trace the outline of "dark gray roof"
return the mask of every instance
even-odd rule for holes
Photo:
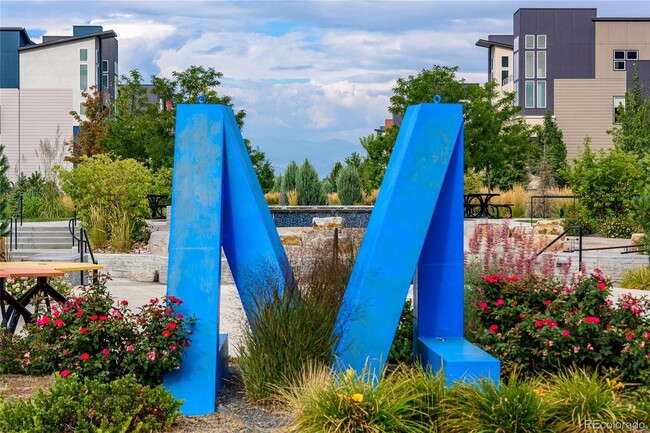
[[[495,46],[506,48],[513,49],[514,41],[514,35],[489,35],[487,40],[483,39],[479,39],[476,43],[477,46],[488,48]]]
[[[602,18],[595,17],[597,18],[592,18],[592,21],[642,21],[640,22],[646,21],[650,21],[650,17],[600,17]]]
[[[62,44],[91,38],[97,38],[101,39],[114,38],[118,36],[114,31],[110,30],[101,32],[78,36],[73,36],[57,40],[29,46],[19,48],[19,51],[26,50],[30,50]]]

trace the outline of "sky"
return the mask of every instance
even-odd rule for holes
[[[328,173],[333,163],[355,151],[364,154],[358,138],[371,134],[389,118],[389,99],[397,78],[406,78],[434,65],[459,66],[458,77],[470,82],[484,83],[487,78],[487,49],[475,46],[476,41],[490,34],[512,34],[512,16],[519,7],[574,7],[597,8],[599,17],[627,17],[650,16],[650,0],[618,1],[327,1],[136,1],[16,1],[0,0],[0,26],[24,27],[35,42],[40,42],[42,35],[72,35],[72,25],[102,25],[105,30],[115,30],[118,39],[120,75],[137,68],[148,82],[150,75],[166,76],[194,65],[212,67],[224,74],[219,92],[231,96],[236,109],[244,109],[247,113],[243,135],[265,152],[279,175],[291,159],[310,158],[322,176]]]

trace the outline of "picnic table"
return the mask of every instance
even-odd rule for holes
[[[509,211],[509,217],[512,217],[512,204],[501,204],[491,203],[490,199],[501,195],[497,193],[472,193],[464,195],[464,214],[466,218],[479,218],[483,217],[488,218],[500,218],[500,208]]]
[[[50,310],[50,299],[60,304],[65,303],[67,299],[49,284],[48,279],[54,276],[62,276],[67,272],[93,270],[96,276],[96,271],[103,269],[103,265],[75,262],[0,262],[0,311],[2,318],[1,327],[8,333],[15,333],[20,317],[24,319],[25,323],[30,323],[33,319],[33,315],[27,308],[34,297],[39,294],[43,296],[48,310]],[[6,291],[6,278],[16,278],[18,277],[33,277],[37,279],[36,284],[16,298]]]
[[[148,194],[147,197],[148,201],[152,214],[152,219],[165,219],[165,213],[163,212],[166,208],[168,204],[169,195],[161,194]]]

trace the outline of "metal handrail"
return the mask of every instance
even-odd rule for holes
[[[579,255],[579,267],[582,262],[582,252],[583,250],[582,245],[583,231],[583,227],[578,225],[579,226],[571,226],[559,235],[556,238],[540,251],[535,255],[537,256],[541,255],[545,251],[551,246],[564,236],[571,230],[578,230],[579,236],[579,247],[578,251]],[[577,250],[572,250],[575,251]]]
[[[75,245],[75,241],[79,242],[81,240],[80,239],[76,237],[75,233],[77,222],[77,221],[76,217],[74,217],[69,220],[68,224],[68,228],[70,233],[72,237],[72,244],[73,248]]]
[[[73,240],[72,241],[74,247],[75,241],[78,248],[78,252],[80,256],[79,260],[82,264],[85,260],[85,253],[89,253],[91,260],[93,264],[98,264],[98,261],[95,259],[87,232],[83,227],[80,227],[79,232],[79,237],[77,237],[75,233],[76,227],[76,218],[71,218],[68,223],[68,228]],[[80,271],[80,282],[82,286],[84,283],[84,271]]]
[[[10,251],[14,250],[14,249],[18,250],[18,220],[16,215],[13,215],[5,219],[5,221],[9,221],[9,228],[7,232],[3,234],[5,237],[9,237],[9,242],[10,240],[9,247]]]

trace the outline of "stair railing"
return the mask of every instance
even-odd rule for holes
[[[68,227],[70,232],[73,239],[73,247],[75,244],[75,240],[78,250],[80,256],[79,260],[81,263],[85,262],[85,254],[88,253],[90,257],[93,264],[98,264],[98,261],[95,259],[87,232],[83,227],[80,227],[79,232],[79,237],[77,237],[75,233],[76,225],[76,218],[69,219]],[[84,271],[80,271],[80,282],[82,286],[84,283]]]
[[[578,230],[579,237],[578,260],[579,268],[582,262],[582,254],[583,250],[582,246],[583,230],[582,226],[577,225],[575,226],[571,226],[559,235],[552,241],[540,251],[536,255],[536,257],[540,255],[564,236],[570,231],[574,230]]]

